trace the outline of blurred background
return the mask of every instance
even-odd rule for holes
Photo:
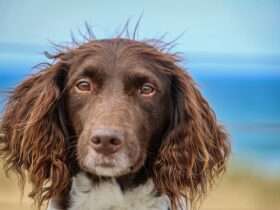
[[[105,0],[101,1],[91,0],[76,1],[62,0],[58,1],[52,0],[45,1],[31,0],[0,0],[0,92],[2,93],[13,88],[22,80],[34,71],[32,67],[41,62],[47,61],[42,52],[46,50],[52,51],[51,42],[63,44],[71,41],[70,37],[71,31],[79,37],[79,30],[85,31],[84,23],[88,22],[98,39],[114,37],[121,29],[127,20],[131,18],[131,29],[136,23],[138,18],[143,15],[138,33],[138,39],[153,38],[160,38],[164,33],[166,42],[180,37],[172,51],[182,53],[184,59],[183,64],[199,85],[200,89],[215,111],[220,122],[224,124],[231,136],[233,151],[229,165],[229,169],[223,178],[217,182],[217,186],[211,191],[200,209],[251,210],[275,210],[280,209],[280,34],[280,0],[224,0],[202,1],[176,0],[172,1],[162,0],[148,1],[150,0],[134,1],[125,0],[113,1]],[[32,209],[31,202],[25,196],[21,199],[15,178],[6,179],[1,168],[0,173],[0,210]],[[2,112],[5,101],[5,94],[0,94],[0,109]]]

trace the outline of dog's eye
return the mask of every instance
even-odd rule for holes
[[[78,91],[83,92],[87,92],[92,90],[92,86],[90,81],[86,80],[82,79],[84,80],[80,80],[77,82],[75,87],[76,87]]]
[[[156,91],[155,92],[155,88],[153,84],[149,83],[144,83],[139,90],[139,93],[144,96],[150,96],[154,95]]]

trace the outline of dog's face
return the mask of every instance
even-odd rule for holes
[[[72,64],[68,76],[69,88],[67,94],[67,102],[68,116],[78,138],[77,143],[77,154],[80,167],[87,172],[101,176],[117,176],[124,175],[135,172],[143,166],[149,149],[150,141],[161,141],[159,134],[160,134],[167,128],[170,109],[170,79],[152,66],[145,58],[129,47],[120,45],[117,46],[109,42],[103,41],[97,51],[85,57],[79,58]]]

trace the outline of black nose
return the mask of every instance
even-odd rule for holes
[[[116,152],[121,148],[123,144],[124,138],[121,132],[115,129],[107,128],[103,128],[101,129],[97,129],[93,130],[93,134],[91,140],[92,146],[96,152],[106,155],[108,155]]]

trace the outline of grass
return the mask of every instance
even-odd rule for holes
[[[220,180],[211,192],[210,192],[201,206],[200,210],[280,210],[280,177],[269,178],[265,176],[262,176],[248,169],[242,169],[234,167],[231,167],[224,177]],[[9,179],[5,177],[2,171],[0,171],[0,210],[27,210],[32,209],[31,202],[25,195],[21,200],[19,191],[14,176]],[[27,190],[30,189],[27,185]]]

